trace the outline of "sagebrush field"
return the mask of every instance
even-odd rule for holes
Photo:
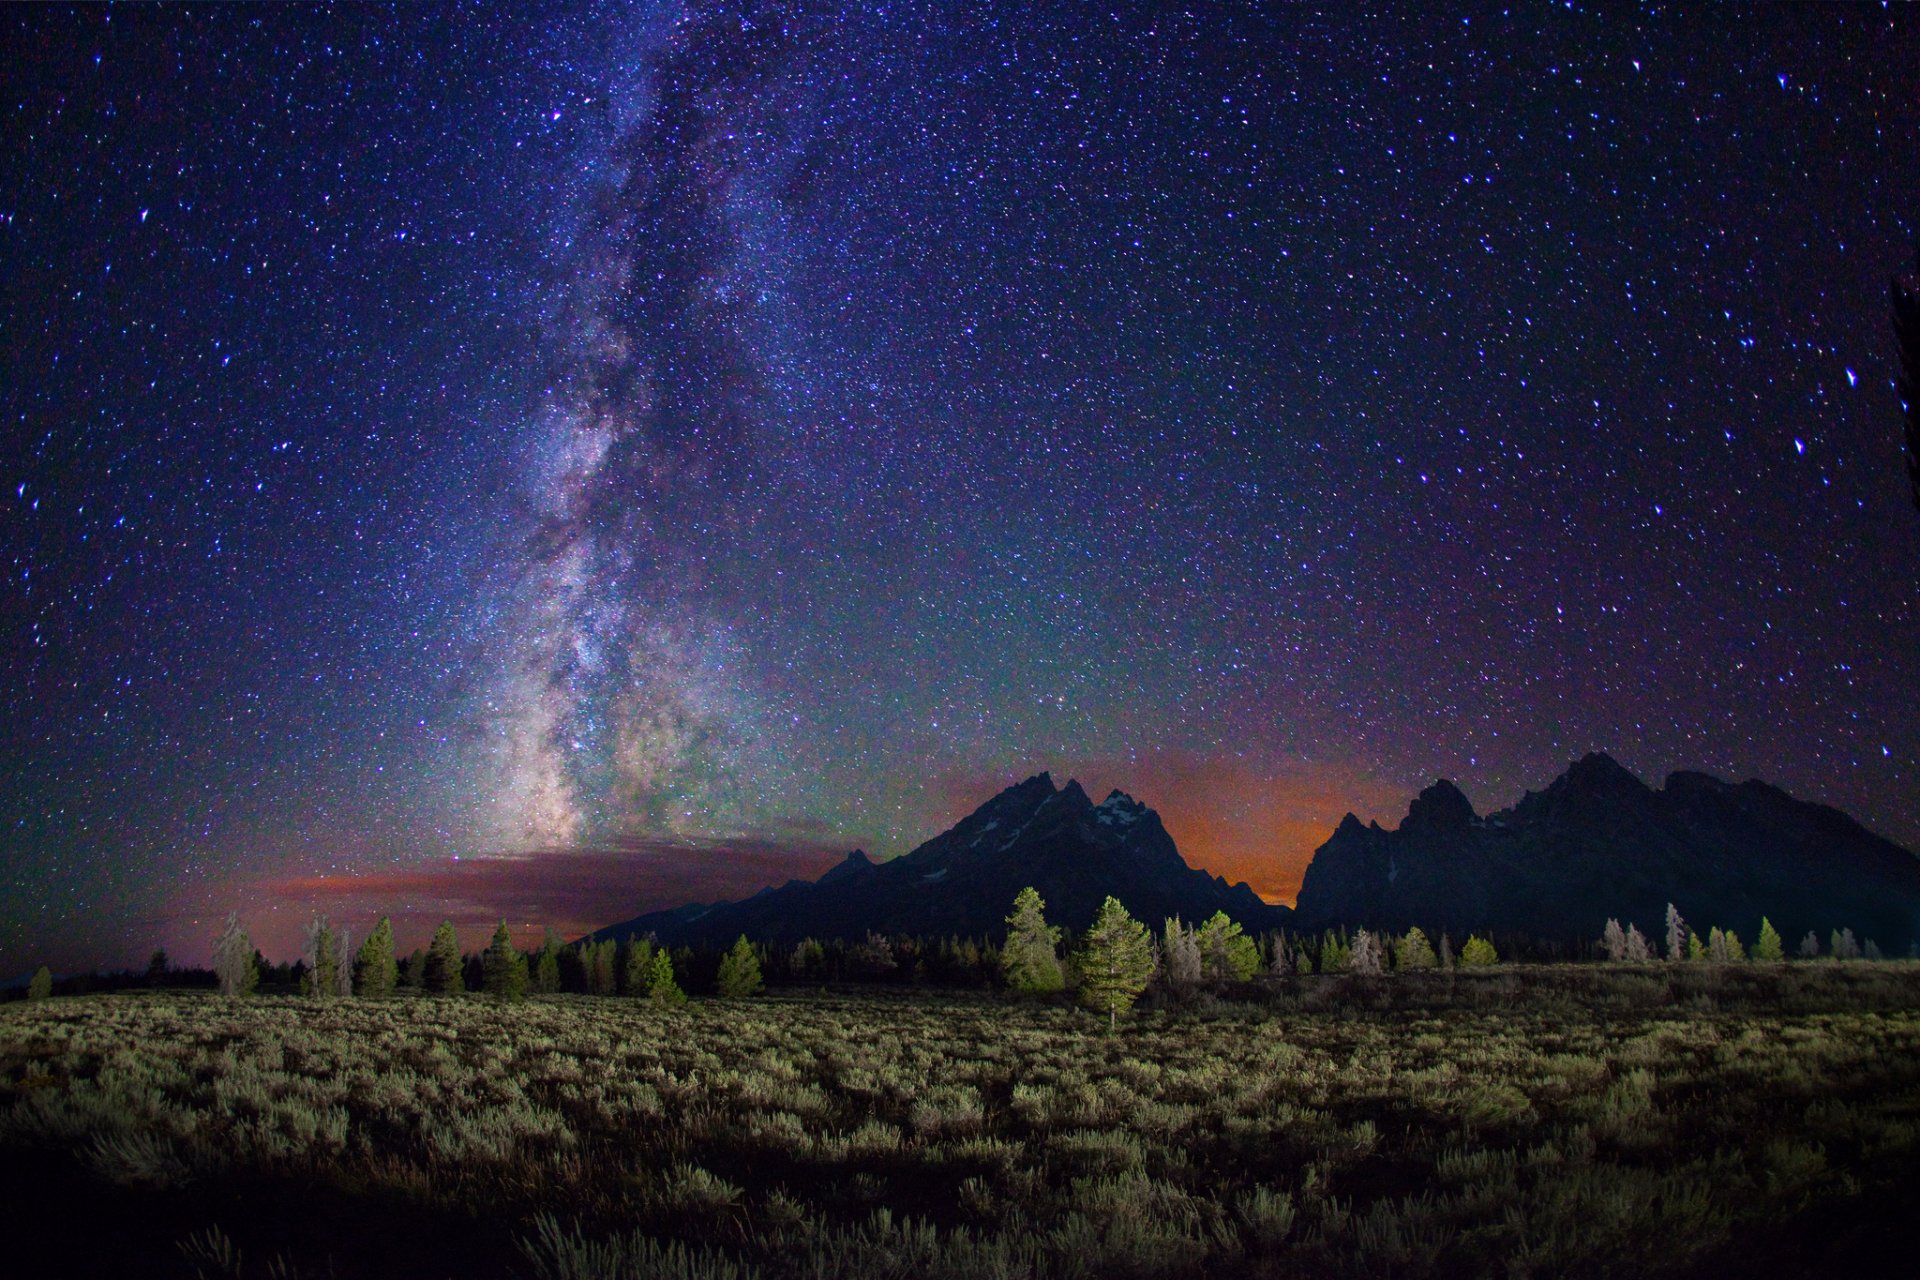
[[[150,993],[49,1000],[0,1008],[0,1155],[14,1214],[11,1257],[63,1262],[61,1274],[820,1277],[1784,1274],[1866,1262],[1915,1231],[1908,1221],[1920,1158],[1920,965],[1595,966],[1286,980],[1121,1019],[983,995],[833,990],[663,1008],[623,999],[562,996],[499,1004],[479,996],[327,1000]]]

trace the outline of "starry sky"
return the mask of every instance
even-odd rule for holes
[[[1602,749],[1654,782],[1676,767],[1765,778],[1920,845],[1920,521],[1904,494],[1887,289],[1920,232],[1920,19],[1879,6],[1634,12],[1575,4],[1432,15],[1231,5],[638,5],[8,9],[0,61],[0,971],[204,957],[219,917],[238,908],[271,956],[319,909],[359,929],[390,911],[410,946],[440,917],[575,929],[820,870],[851,846],[897,855],[1040,768],[1155,805],[1190,859],[1282,902],[1343,812],[1395,822],[1413,789],[1447,775],[1488,811]]]

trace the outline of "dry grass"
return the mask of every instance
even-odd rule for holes
[[[1677,1273],[1737,1250],[1744,1234],[1809,1220],[1870,1192],[1910,1190],[1920,1145],[1920,971],[1892,964],[1873,977],[1812,966],[1771,980],[1587,968],[1570,976],[1303,981],[1250,1002],[1144,1013],[1110,1035],[1103,1020],[1068,1009],[958,996],[795,996],[663,1010],[628,1001],[559,996],[501,1007],[478,997],[329,1002],[152,995],[82,998],[0,1008],[0,1145],[13,1161],[75,1160],[98,1182],[195,1205],[192,1188],[245,1189],[246,1213],[177,1223],[180,1275],[268,1274],[241,1259],[273,1256],[276,1213],[295,1213],[315,1185],[343,1204],[418,1209],[423,1223],[462,1219],[499,1246],[499,1274],[551,1276],[994,1276]],[[280,1273],[324,1274],[329,1257],[280,1257]],[[339,1259],[378,1256],[344,1243]]]

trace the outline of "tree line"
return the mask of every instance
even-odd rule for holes
[[[659,946],[651,936],[562,943],[550,928],[538,949],[519,951],[502,920],[484,950],[463,953],[452,922],[441,922],[427,946],[399,956],[389,918],[382,918],[357,945],[350,931],[316,915],[305,928],[301,957],[273,965],[255,948],[237,914],[228,916],[215,942],[212,970],[176,970],[163,950],[155,951],[145,972],[75,975],[56,984],[64,994],[138,986],[213,986],[233,997],[267,988],[317,998],[379,998],[402,990],[441,994],[480,992],[502,999],[561,993],[638,998],[672,1005],[698,994],[740,998],[768,986],[849,982],[1005,989],[1032,995],[1064,994],[1117,1017],[1150,989],[1169,1002],[1269,976],[1324,974],[1382,975],[1397,971],[1488,967],[1524,940],[1472,935],[1456,951],[1450,934],[1413,927],[1398,935],[1363,929],[1251,936],[1221,911],[1196,925],[1169,918],[1157,932],[1132,918],[1117,900],[1109,897],[1089,931],[1074,940],[1046,921],[1044,900],[1029,886],[1013,902],[1004,945],[956,936],[932,939],[871,933],[859,939],[805,939],[790,946],[751,942],[743,936],[726,949]],[[1787,959],[1879,960],[1885,958],[1875,942],[1838,927],[1824,941],[1810,931],[1791,951],[1766,917],[1749,945],[1732,929],[1712,926],[1702,938],[1669,903],[1661,945],[1633,926],[1610,918],[1590,953],[1615,963],[1780,961]],[[57,990],[52,973],[42,965],[22,994],[42,1000]],[[1537,958],[1565,956],[1563,948],[1541,946]]]

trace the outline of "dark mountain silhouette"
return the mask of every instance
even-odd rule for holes
[[[1250,931],[1281,927],[1291,912],[1263,902],[1249,887],[1205,874],[1185,863],[1155,812],[1117,790],[1097,806],[1074,781],[1059,789],[1044,772],[1000,793],[948,831],[895,860],[876,864],[858,849],[815,882],[793,881],[741,901],[691,906],[649,914],[597,931],[596,938],[651,934],[664,944],[723,946],[742,934],[757,941],[794,942],[804,937],[858,939],[869,933],[1000,938],[1015,895],[1030,884],[1045,898],[1049,921],[1080,931],[1090,925],[1106,895],[1116,896],[1134,916],[1156,927],[1175,914],[1195,923],[1221,909]]]
[[[1359,823],[1350,813],[1314,855],[1298,898],[1297,925],[1310,928],[1339,924],[1401,930],[1416,923],[1430,932],[1500,931],[1573,941],[1597,937],[1609,916],[1637,924],[1651,938],[1661,938],[1666,904],[1671,901],[1703,937],[1711,925],[1731,928],[1750,943],[1765,914],[1793,947],[1809,928],[1824,939],[1841,926],[1899,953],[1920,939],[1920,858],[1829,807],[1800,801],[1759,780],[1731,784],[1699,772],[1676,772],[1656,791],[1603,753],[1575,763],[1543,792],[1529,792],[1515,807],[1481,818],[1454,784],[1440,780],[1421,793],[1396,831]]]

